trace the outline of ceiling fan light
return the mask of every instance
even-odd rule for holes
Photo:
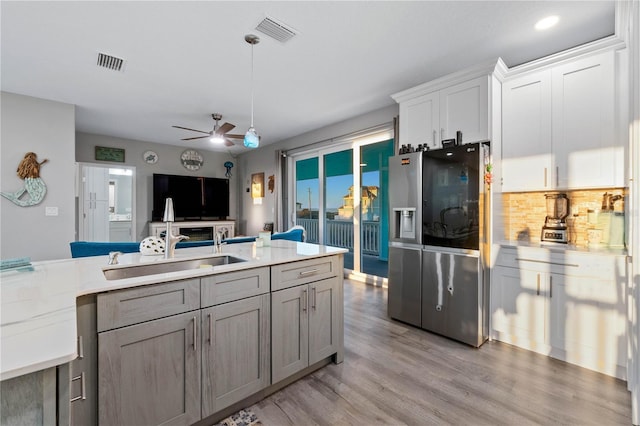
[[[257,148],[259,145],[259,137],[254,127],[252,125],[247,131],[244,138],[244,146],[248,148]]]
[[[218,144],[223,143],[224,143],[224,139],[219,135],[217,134],[211,135],[210,142]]]

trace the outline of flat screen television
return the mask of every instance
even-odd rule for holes
[[[163,216],[166,198],[173,198],[175,220],[209,220],[226,219],[229,215],[229,179],[208,177],[157,174],[153,174],[153,200],[152,221],[161,221]]]

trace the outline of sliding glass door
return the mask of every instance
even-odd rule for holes
[[[352,140],[326,148],[289,156],[289,169],[294,171],[291,188],[291,223],[305,227],[308,242],[346,248],[349,252],[344,255],[344,267],[354,273],[383,278],[387,277],[388,229],[388,159],[393,153],[393,139],[376,137],[365,140]]]
[[[344,256],[344,268],[354,270],[354,211],[357,206],[354,200],[353,150],[353,149],[339,151],[323,154],[324,203],[323,228],[324,244],[348,249],[349,253]]]
[[[388,225],[389,221],[388,214],[389,210],[388,199],[388,158],[394,154],[394,140],[390,140],[364,145],[360,148],[360,164],[361,198],[360,218],[361,240],[361,263],[360,271],[366,274],[381,277],[387,277],[388,269]]]
[[[295,161],[295,197],[293,205],[295,208],[293,222],[297,225],[304,227],[306,234],[306,241],[312,243],[320,243],[319,232],[319,214],[320,198],[319,163],[317,155],[309,157],[303,157]]]

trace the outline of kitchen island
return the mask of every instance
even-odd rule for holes
[[[167,261],[160,256],[144,256],[138,253],[121,255],[117,266],[107,266],[107,256],[33,263],[33,271],[11,271],[2,273],[1,376],[4,385],[7,380],[51,369],[56,366],[65,366],[85,351],[78,338],[77,300],[89,300],[87,306],[92,306],[94,322],[97,301],[98,332],[108,341],[107,337],[154,321],[153,313],[144,314],[136,319],[112,316],[110,321],[104,322],[100,305],[111,312],[118,307],[105,302],[120,292],[147,291],[158,286],[174,286],[186,282],[196,303],[190,307],[180,308],[192,321],[193,330],[182,330],[183,336],[193,346],[197,367],[205,370],[204,344],[211,344],[211,321],[221,309],[239,301],[261,301],[260,343],[284,331],[275,329],[271,315],[286,314],[280,321],[291,326],[292,304],[272,308],[272,303],[294,300],[284,292],[298,291],[298,305],[305,316],[324,302],[321,284],[330,279],[332,284],[329,296],[331,355],[335,362],[341,362],[343,354],[342,303],[342,254],[344,249],[280,240],[271,242],[271,246],[259,247],[254,243],[224,245],[222,254],[241,258],[241,262],[121,279],[107,280],[102,269],[123,269],[143,265],[178,262],[215,256],[212,246],[176,250],[175,258]],[[281,382],[311,367],[309,360],[318,361],[307,353],[307,360],[297,367],[286,364],[289,349],[269,341],[266,350],[257,351],[261,365],[269,371],[260,371],[262,391],[276,383],[271,380],[271,361],[278,365]],[[231,399],[222,401],[212,396],[211,412],[200,407],[200,395],[197,395],[197,412],[185,417],[184,424],[191,424],[226,407],[233,408],[238,401]],[[160,306],[149,310],[162,312],[162,306],[173,303],[167,298]],[[92,339],[97,339],[95,334],[83,337],[90,348]],[[178,311],[168,313],[159,315],[164,320],[168,317],[176,317]],[[308,327],[312,322],[306,317],[297,322]],[[254,275],[263,281],[255,289],[251,285],[257,280]],[[234,281],[242,291],[234,296]],[[244,271],[255,271],[253,275],[243,278]],[[100,383],[100,393],[106,392],[104,386],[113,385]],[[87,383],[86,387],[97,389],[97,383]],[[225,283],[215,278],[232,277]],[[105,345],[97,343],[100,352]],[[205,325],[209,334],[205,336]],[[135,309],[145,308],[143,304]]]

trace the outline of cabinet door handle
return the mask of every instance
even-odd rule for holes
[[[556,187],[560,186],[559,185],[559,166],[556,166]]]
[[[544,187],[547,187],[547,169],[545,166],[544,171]]]
[[[213,326],[212,321],[212,315],[210,314],[208,314],[209,328],[209,334],[208,339],[210,347],[212,344],[212,330]]]
[[[433,144],[432,144],[435,148],[437,145],[437,132],[434,128],[433,133]]]
[[[539,297],[540,293],[540,275],[538,272],[537,277],[537,294]]]
[[[571,263],[555,262],[525,258],[515,258],[516,261],[532,262],[550,265],[557,265],[565,267],[580,267],[580,265]]]
[[[316,268],[317,269],[312,269],[307,271],[303,271],[299,272],[299,276],[304,276],[314,274],[318,272],[320,270]]]
[[[307,310],[307,301],[308,303],[307,296],[307,290],[303,290],[303,299],[302,308],[303,312],[306,312]]]
[[[78,359],[83,359],[84,357],[83,343],[83,339],[82,335],[79,335],[78,338]]]
[[[552,276],[550,276],[549,279],[549,297],[552,298],[552,288],[553,290]]]
[[[313,298],[312,307],[315,311],[316,307],[316,287],[312,287],[312,294]]]
[[[74,397],[70,399],[70,402],[74,402],[80,400],[86,400],[86,394],[85,377],[85,373],[81,371],[80,375],[76,376],[71,379],[71,382],[78,380],[80,380],[81,392],[79,396]]]
[[[193,322],[193,350],[196,351],[197,351],[197,318],[195,315],[192,320]]]
[[[444,136],[445,130],[444,128],[441,128],[441,141],[444,140]]]

